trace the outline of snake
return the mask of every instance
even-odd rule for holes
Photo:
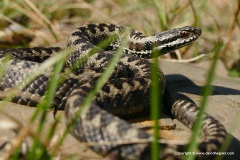
[[[98,154],[113,160],[144,160],[151,159],[151,145],[154,137],[142,129],[140,129],[130,124],[125,119],[149,114],[151,105],[150,98],[151,86],[153,83],[151,77],[151,68],[153,64],[149,59],[156,57],[183,47],[192,43],[201,35],[201,29],[196,27],[187,26],[157,33],[151,36],[146,36],[140,32],[123,26],[112,24],[101,23],[97,24],[86,24],[74,30],[67,40],[67,47],[71,48],[71,52],[67,57],[61,72],[62,73],[68,72],[71,67],[75,66],[75,69],[71,71],[58,87],[50,107],[56,108],[58,110],[65,109],[66,126],[70,125],[77,113],[81,110],[81,106],[88,95],[94,88],[97,84],[97,80],[101,77],[109,62],[113,57],[118,49],[122,47],[122,54],[118,62],[107,81],[101,89],[94,97],[90,105],[81,112],[74,122],[71,133],[78,141],[96,145],[88,145],[92,150]],[[7,54],[12,56],[6,66],[3,74],[0,80],[0,99],[3,100],[8,91],[12,89],[24,80],[23,79],[35,72],[42,63],[54,55],[61,54],[62,48],[56,47],[34,47],[32,48],[18,48],[6,49],[0,52],[0,64],[3,64]],[[157,96],[162,100],[164,109],[171,117],[176,119],[186,126],[192,129],[199,113],[199,108],[193,103],[185,100],[177,99],[173,96],[162,71],[158,67],[157,74],[160,89]],[[201,137],[198,143],[196,152],[218,152],[224,141],[227,133],[225,127],[215,118],[205,113],[202,118],[202,124]],[[21,90],[21,94],[14,95],[10,98],[12,102],[29,106],[37,106],[43,98],[47,91],[52,69],[47,69],[23,88]],[[184,156],[175,153],[184,152],[188,144],[183,144],[159,141],[160,146],[157,157],[160,159],[175,160],[184,158]],[[209,154],[205,155],[197,155],[197,159],[205,159],[214,155]],[[105,40],[109,41],[108,45],[101,47],[97,44]],[[124,46],[120,46],[124,40],[127,42]],[[77,63],[85,58],[84,63]],[[90,55],[92,49],[96,52]]]

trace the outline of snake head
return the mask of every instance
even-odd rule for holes
[[[174,29],[158,33],[155,36],[155,40],[153,43],[153,51],[156,51],[161,54],[164,54],[168,52],[173,51],[182,47],[190,44],[196,40],[198,39],[198,38],[201,34],[201,30],[200,28],[196,28],[189,26],[184,26],[186,27],[178,28]]]

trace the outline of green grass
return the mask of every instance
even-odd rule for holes
[[[187,152],[193,152],[197,150],[197,145],[198,135],[200,135],[202,123],[202,121],[205,111],[208,98],[208,97],[212,92],[212,87],[213,89],[212,83],[214,78],[214,74],[216,66],[217,60],[219,57],[220,50],[222,46],[222,43],[220,42],[213,51],[214,53],[214,58],[211,64],[210,69],[208,73],[208,75],[206,79],[206,83],[202,90],[202,98],[200,106],[199,105],[200,110],[198,114],[198,116],[194,124],[193,131],[190,141],[191,143],[188,145]],[[194,160],[196,155],[193,154],[186,156],[186,160]]]
[[[45,95],[43,100],[37,106],[36,110],[32,116],[30,123],[27,125],[25,135],[21,138],[24,138],[30,131],[28,127],[35,121],[37,120],[37,116],[41,115],[40,116],[40,121],[36,135],[32,135],[34,138],[33,145],[30,151],[27,156],[27,159],[50,159],[54,154],[69,133],[73,126],[76,122],[82,111],[89,107],[93,100],[95,95],[96,95],[106,82],[111,74],[117,63],[122,53],[123,48],[121,46],[116,52],[116,53],[109,63],[106,70],[104,71],[102,75],[97,82],[93,89],[88,95],[83,103],[80,107],[81,109],[77,113],[75,117],[72,122],[72,125],[67,126],[67,128],[63,134],[59,141],[55,147],[52,151],[52,153],[48,153],[46,150],[47,144],[50,140],[54,134],[56,128],[57,122],[53,124],[53,127],[48,131],[48,135],[45,143],[41,142],[38,137],[43,133],[43,129],[45,124],[47,112],[52,102],[57,88],[66,76],[66,74],[70,74],[71,70],[77,69],[73,66],[68,72],[63,74],[63,77],[60,73],[65,62],[66,56],[70,53],[69,50],[62,51],[58,55],[54,56],[47,60],[39,67],[37,71],[34,71],[27,77],[6,96],[5,101],[10,100],[13,94],[19,94],[16,92],[20,92],[21,88],[23,88],[30,82],[35,78],[44,72],[53,65],[54,67],[53,72],[51,76],[50,75],[50,80],[48,85],[48,89]],[[106,46],[111,42],[104,41],[97,45],[101,48],[105,48],[103,47]],[[87,61],[86,57],[84,57],[76,64],[79,65]],[[100,50],[96,48],[91,51],[90,55],[96,54],[95,53]],[[16,149],[19,147],[20,143],[23,139],[22,139],[13,147]],[[7,56],[4,61],[3,65],[7,64],[8,60],[9,60],[9,56]],[[17,160],[17,151],[12,158]],[[122,42],[122,46],[126,46],[126,40]],[[3,75],[4,73],[4,66],[0,74]],[[113,37],[109,39],[115,39]]]
[[[215,53],[208,57],[212,62],[202,95],[203,96],[200,107],[200,117],[205,110],[207,98],[211,92],[211,84],[214,77],[214,70],[216,67],[216,61],[219,57],[226,67],[231,75],[240,76],[239,68],[240,64],[239,51],[239,30],[240,26],[238,20],[240,8],[240,0],[235,0],[230,3],[226,0],[221,2],[201,1],[183,1],[175,0],[171,1],[163,0],[159,1],[155,0],[146,2],[147,1],[139,0],[133,2],[116,0],[104,1],[100,2],[94,1],[69,2],[66,0],[62,0],[53,3],[46,0],[39,1],[21,0],[16,1],[10,0],[4,0],[0,2],[0,48],[22,47],[35,46],[48,46],[66,39],[71,30],[85,23],[98,22],[106,22],[119,24],[133,27],[150,35],[159,31],[182,26],[187,25],[199,26],[204,31],[198,42],[188,47],[181,49],[182,58],[186,59],[210,52]],[[44,141],[38,140],[43,130],[47,112],[54,95],[57,86],[61,81],[59,74],[65,58],[69,53],[67,51],[50,59],[40,66],[38,70],[17,87],[10,92],[8,98],[20,91],[19,88],[23,88],[29,82],[51,66],[54,66],[54,70],[45,99],[39,105],[37,110],[32,116],[32,120],[21,132],[17,137],[21,141],[13,147],[17,149],[22,140],[28,135],[32,136],[34,140],[34,144],[32,149],[28,156],[28,159],[50,159],[58,150],[71,127],[67,128],[63,136],[52,150],[47,151],[46,148],[55,132],[57,121],[53,125],[52,130],[49,129],[47,138]],[[94,89],[87,98],[83,106],[88,107],[94,96],[101,88],[107,80],[121,54],[121,48],[109,64],[108,68],[98,82]],[[160,101],[157,96],[160,89],[158,83],[154,83],[151,90],[152,119],[158,119],[159,107]],[[197,119],[191,140],[188,151],[194,151],[197,146],[197,136],[200,132],[201,126],[200,118]],[[158,124],[155,120],[154,132],[155,138],[153,144],[153,159],[157,159],[156,154],[159,150],[157,141],[158,139]],[[29,128],[32,122],[36,121],[37,116],[41,116],[38,128],[38,133],[33,133]],[[5,29],[11,25],[15,25],[20,26],[14,33],[8,33]],[[4,72],[5,64],[0,69],[0,78]],[[191,155],[185,159],[195,159]],[[156,75],[151,76],[155,82]],[[29,38],[35,43],[29,43]],[[19,39],[15,37],[23,37],[25,38]],[[224,43],[216,43],[216,40]],[[155,65],[158,59],[154,59]],[[156,68],[152,68],[154,73]],[[222,10],[225,11],[223,16]],[[13,157],[12,159],[18,159]]]
[[[48,155],[46,151],[46,146],[39,141],[39,137],[43,131],[44,122],[46,121],[46,115],[55,93],[56,88],[58,83],[58,79],[59,77],[57,76],[60,72],[65,61],[64,60],[66,56],[70,52],[65,52],[61,54],[59,54],[45,61],[38,69],[34,71],[20,83],[9,92],[5,99],[6,101],[10,100],[12,96],[17,94],[21,94],[21,88],[23,88],[30,82],[48,69],[55,64],[55,65],[51,79],[49,82],[49,87],[48,91],[45,96],[45,98],[41,101],[33,114],[30,122],[25,126],[21,130],[17,137],[18,141],[13,147],[11,151],[9,152],[9,156],[16,151],[13,149],[17,149],[26,136],[30,134],[33,138],[34,142],[33,148],[31,148],[29,155],[28,153],[28,158],[30,159],[34,158],[35,159],[41,159],[47,156]],[[33,122],[37,120],[37,116],[41,115],[39,126],[38,124],[38,132],[35,133],[31,132],[31,126]],[[6,59],[6,63],[9,58],[7,57]],[[14,119],[14,116],[9,118]],[[2,74],[5,73],[3,69]],[[38,151],[38,153],[35,152]],[[3,107],[5,106],[0,106]]]
[[[153,62],[151,70],[151,78],[153,82],[151,86],[151,95],[150,99],[151,103],[151,119],[154,120],[153,133],[154,138],[151,146],[151,150],[152,160],[158,160],[159,150],[161,146],[159,146],[159,126],[158,119],[161,117],[159,117],[161,105],[160,105],[161,100],[159,98],[159,93],[161,93],[160,82],[159,83],[158,71],[159,65],[158,58],[153,58]]]

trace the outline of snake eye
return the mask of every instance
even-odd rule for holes
[[[181,31],[180,30],[180,35],[183,37],[188,37],[189,36],[189,32],[185,30]]]

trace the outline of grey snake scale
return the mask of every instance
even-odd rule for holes
[[[153,52],[157,51],[158,56],[177,49],[192,43],[201,35],[201,29],[188,26],[158,33],[152,36],[145,36],[141,33],[132,29],[129,35],[124,35],[125,27],[109,24],[100,23],[102,24],[90,24],[77,28],[68,39],[67,46],[71,47],[72,51],[68,57],[62,71],[64,73],[66,69],[72,66],[80,59],[85,56],[88,56],[87,62],[80,65],[64,80],[57,90],[51,106],[60,109],[65,109],[65,116],[67,125],[69,125],[85,98],[95,85],[97,80],[102,74],[111,58],[123,39],[127,37],[127,44],[123,49],[124,53],[107,82],[101,90],[95,97],[91,105],[85,110],[81,114],[73,128],[71,134],[81,142],[97,143],[89,148],[103,156],[107,156],[111,159],[138,160],[146,160],[151,158],[151,135],[142,130],[130,125],[124,118],[148,114],[150,104],[149,100],[151,80],[151,62],[147,59],[153,57]],[[0,83],[0,99],[4,99],[5,93],[18,84],[32,72],[40,66],[42,62],[59,52],[62,48],[54,47],[40,47],[38,48],[24,48],[8,49],[0,52],[0,64],[2,64],[6,54],[9,53],[13,57],[9,61]],[[162,98],[165,110],[172,116],[191,129],[199,111],[198,107],[194,104],[183,100],[176,100],[172,95],[165,81],[163,72],[159,68],[158,75],[161,91],[158,98]],[[218,151],[225,138],[227,133],[223,125],[214,118],[206,113],[203,118],[201,142],[200,140],[197,151],[206,152],[211,152]],[[47,89],[47,83],[52,71],[50,68],[31,82],[23,89],[21,95],[16,95],[11,98],[12,102],[30,106],[35,106],[39,103],[35,97],[43,97]],[[183,151],[187,145],[166,143],[162,143],[159,152],[159,159],[183,159],[183,157],[174,153]],[[100,42],[112,36],[118,36],[108,46],[103,49],[95,46]],[[146,143],[141,143],[131,142],[131,140],[150,140]],[[97,48],[97,52],[93,55],[89,56],[88,55],[93,48]],[[197,159],[204,159],[208,156],[198,155]],[[114,142],[130,142],[126,144],[113,143]]]

